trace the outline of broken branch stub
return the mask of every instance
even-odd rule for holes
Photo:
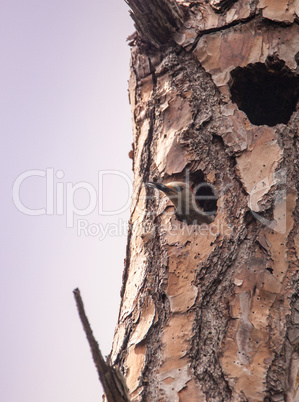
[[[83,302],[80,294],[80,290],[78,288],[73,291],[78,311],[83,327],[85,333],[91,350],[93,359],[98,372],[99,378],[105,391],[105,395],[107,402],[130,402],[127,391],[126,383],[124,378],[118,369],[113,367],[107,362],[105,361],[99,348],[99,346],[94,336],[90,325],[87,317],[85,313]]]
[[[143,41],[152,45],[156,48],[159,48],[170,41],[174,33],[182,26],[184,18],[184,14],[182,10],[176,2],[177,1],[163,0],[149,0],[145,1],[139,0],[125,0],[131,9],[130,14],[135,23],[136,30]]]

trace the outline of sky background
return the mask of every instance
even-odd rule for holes
[[[1,356],[0,371],[0,399],[4,402],[90,402],[101,401],[102,392],[86,338],[78,316],[72,291],[79,286],[91,325],[103,353],[107,355],[110,351],[119,308],[121,280],[126,241],[125,227],[130,213],[125,206],[130,196],[130,187],[127,181],[132,179],[132,163],[128,156],[132,141],[131,119],[127,88],[130,52],[126,39],[134,30],[125,1],[117,0],[2,0],[0,6],[0,39],[1,59],[0,70],[1,178],[1,245],[0,314],[1,320],[0,343]],[[38,171],[39,177],[28,172],[28,177],[15,189],[22,205],[32,210],[48,208],[48,214],[33,216],[18,210],[13,192],[13,184],[19,176],[31,170]],[[99,214],[97,209],[92,213],[84,213],[95,193],[107,215]],[[74,227],[67,227],[66,214],[73,204],[82,211],[83,216],[74,216]],[[98,175],[112,170],[117,172],[105,175],[102,183],[98,187]],[[56,200],[64,203],[64,212],[56,210]],[[87,229],[78,233],[78,219]],[[54,175],[53,184],[48,175],[48,194],[46,170]],[[70,191],[77,185],[88,189],[78,188],[73,197]],[[109,210],[117,211],[123,209],[122,213],[108,214]],[[110,232],[103,237],[101,230]],[[51,204],[55,207],[51,215]]]

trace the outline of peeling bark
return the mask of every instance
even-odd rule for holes
[[[298,98],[299,2],[255,0],[223,1],[164,1],[153,11],[156,1],[140,1],[137,12],[137,2],[127,1],[133,10],[137,33],[132,41],[131,73],[129,87],[133,119],[134,143],[133,147],[134,185],[121,306],[110,359],[126,375],[131,401],[299,401],[298,381],[299,363],[299,296],[298,292],[299,214],[298,201],[299,179],[299,113],[296,108]],[[205,182],[215,187],[218,195],[216,221],[210,225],[187,225],[177,220],[171,202],[143,186],[146,181],[170,182],[189,178],[194,183]],[[290,77],[290,88],[284,84],[281,89],[281,100],[294,96],[295,101],[285,122],[279,114],[286,102],[279,102],[280,92],[270,91],[268,105],[277,104],[276,121],[271,125],[267,119],[256,126],[250,111],[238,103],[245,85],[232,87],[249,72],[254,82],[262,78],[258,91],[252,91],[253,116],[267,117],[268,113],[258,101],[259,92],[264,90],[269,76],[278,80]],[[160,41],[155,33],[157,12],[164,28]],[[236,88],[240,96],[232,101],[232,88]],[[236,69],[243,69],[241,74],[236,74]],[[172,23],[173,9],[176,23]]]

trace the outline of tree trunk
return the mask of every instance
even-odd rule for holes
[[[126,0],[131,8],[137,31],[131,38],[132,54],[129,87],[132,110],[134,138],[133,150],[134,186],[120,311],[111,354],[111,362],[120,369],[126,378],[132,401],[298,401],[299,346],[299,305],[298,282],[299,225],[298,192],[299,162],[297,101],[299,92],[298,69],[299,52],[298,1],[250,0],[211,0],[207,1],[159,0]],[[188,225],[178,220],[169,199],[143,184],[149,181],[163,183],[178,181],[191,181],[192,187],[204,189],[201,195],[209,199],[208,187],[218,199],[216,220],[210,225]]]

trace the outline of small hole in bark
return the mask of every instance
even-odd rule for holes
[[[204,212],[212,214],[216,214],[217,210],[217,203],[218,197],[216,188],[212,184],[205,182],[204,174],[202,170],[198,170],[190,174],[190,179],[193,184],[192,185],[193,191],[195,192],[196,200],[199,206]]]
[[[273,269],[271,268],[266,268],[266,270],[268,270],[272,275],[273,273]]]
[[[205,212],[216,214],[217,210],[217,199],[218,201],[217,193],[215,187],[208,183],[202,182],[203,183],[196,184],[194,187],[195,194],[196,200],[200,208]]]
[[[167,297],[165,293],[162,293],[161,298],[163,303],[165,303]]]
[[[237,104],[240,110],[244,111],[252,124],[274,126],[280,123],[287,124],[292,114],[296,110],[296,106],[299,96],[299,77],[296,75],[286,66],[284,61],[279,59],[275,56],[269,56],[264,64],[260,63],[250,64],[245,68],[238,67],[231,72],[231,77],[229,84],[232,101]]]

